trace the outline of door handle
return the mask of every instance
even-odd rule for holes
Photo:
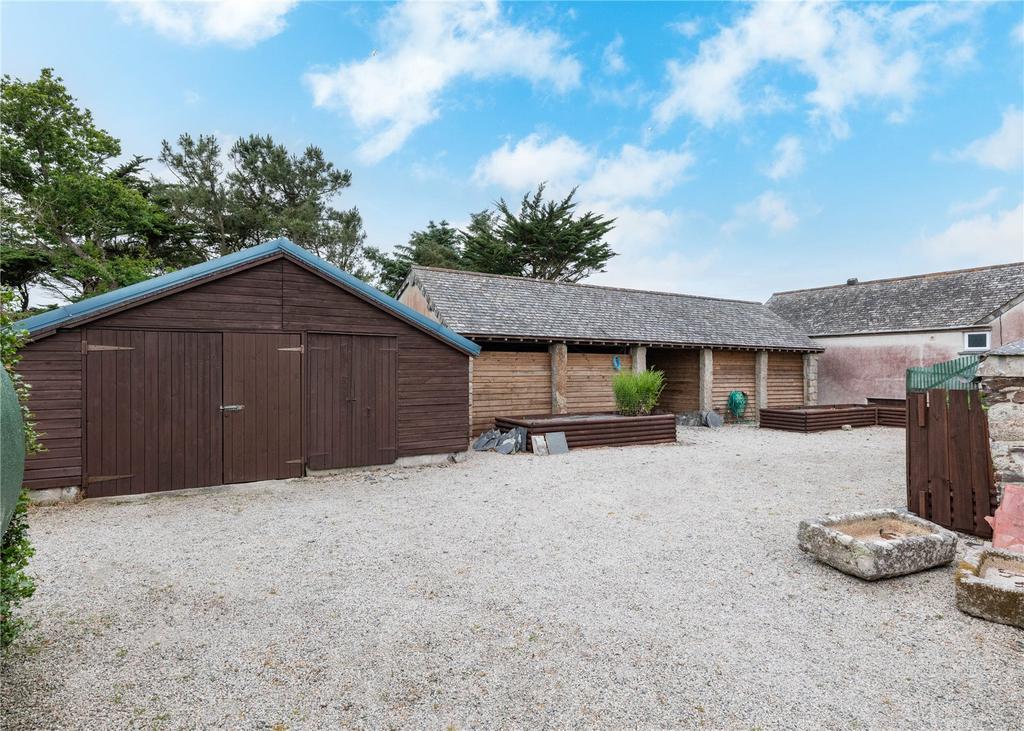
[[[221,405],[219,409],[223,412],[235,412],[244,410],[245,406],[244,404],[232,404],[228,405]]]

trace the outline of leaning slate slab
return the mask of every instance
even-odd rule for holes
[[[1024,554],[1000,549],[985,549],[964,557],[955,575],[957,607],[963,612],[991,621],[1024,628]]]
[[[819,560],[839,570],[866,580],[875,580],[909,574],[952,562],[955,554],[957,539],[955,534],[917,516],[890,509],[856,512],[802,521],[798,531],[798,547]]]
[[[564,432],[551,432],[545,435],[549,454],[553,455],[564,454],[568,453],[569,449],[567,442],[566,436]]]

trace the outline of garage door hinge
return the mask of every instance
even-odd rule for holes
[[[134,350],[134,347],[130,346],[98,345],[94,345],[83,341],[83,353],[99,351],[127,351]]]
[[[288,460],[284,463],[289,464],[303,464],[305,460],[301,458],[298,459]]]
[[[119,475],[111,475],[91,477],[86,477],[86,485],[90,484],[114,480],[131,478],[135,474],[121,474]]]
[[[295,352],[304,353],[304,346],[300,345],[295,347],[286,347],[278,348],[277,351]]]

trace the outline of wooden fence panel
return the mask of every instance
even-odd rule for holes
[[[908,393],[907,408],[907,505],[909,510],[948,528],[989,538],[991,530],[983,518],[990,513],[994,479],[988,444],[987,420],[977,391],[932,389],[927,393]]]

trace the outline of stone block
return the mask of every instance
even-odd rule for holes
[[[37,505],[53,505],[61,503],[71,503],[76,502],[82,498],[82,492],[79,486],[71,486],[67,487],[51,488],[29,490],[29,498],[32,504]]]
[[[1024,406],[1009,402],[992,403],[987,410],[990,438],[995,441],[1012,442],[1020,441],[1024,435]]]
[[[866,580],[874,580],[904,575],[950,563],[955,555],[957,538],[954,533],[914,515],[889,509],[826,516],[801,522],[798,531],[798,544],[800,549],[821,561],[839,570]]]
[[[983,549],[964,557],[955,575],[956,605],[962,612],[988,620],[1024,629],[1024,554],[996,549]]]

